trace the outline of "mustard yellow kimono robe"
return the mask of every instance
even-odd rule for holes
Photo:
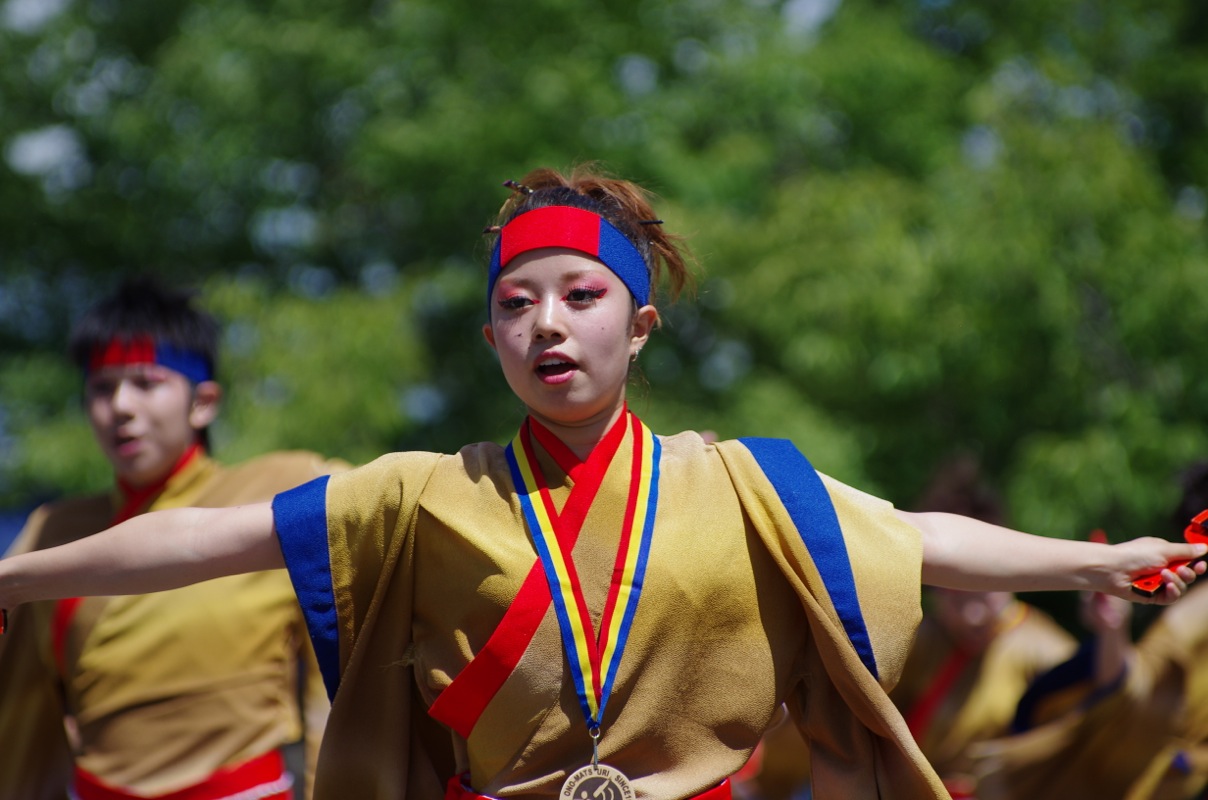
[[[143,795],[161,794],[194,784],[224,766],[239,763],[298,739],[301,734],[297,674],[298,659],[316,665],[301,613],[285,572],[275,571],[230,577],[151,595],[84,599],[65,627],[59,648],[52,643],[56,603],[33,603],[10,613],[10,633],[0,639],[0,798],[63,798],[71,781],[72,761],[107,783]],[[278,492],[330,471],[335,466],[309,453],[293,452],[265,456],[228,469],[202,455],[188,464],[151,500],[149,510],[189,506],[215,507],[268,500]],[[120,501],[116,493],[63,501],[36,509],[9,553],[39,549],[82,538],[108,527]],[[315,665],[304,709],[307,735],[317,746],[329,704]],[[64,728],[64,714],[70,715],[71,736]]]
[[[879,500],[817,475],[790,443],[768,439],[708,444],[692,432],[661,439],[657,512],[643,591],[603,722],[599,760],[627,774],[639,798],[687,798],[714,786],[741,767],[785,700],[813,746],[813,781],[819,797],[935,798],[947,796],[883,690],[897,678],[919,618],[921,537]],[[334,702],[317,778],[316,798],[440,798],[451,775],[486,795],[511,798],[553,797],[568,773],[590,762],[593,749],[567,668],[554,610],[547,606],[520,658],[480,710],[467,717],[441,699],[481,657],[537,560],[502,447],[482,442],[452,455],[402,452],[280,495],[274,501],[275,524]],[[598,626],[618,543],[629,479],[631,435],[627,433],[585,520],[572,554],[594,624]],[[566,503],[573,480],[538,446],[536,457],[559,507]],[[427,712],[443,702],[440,725]]]

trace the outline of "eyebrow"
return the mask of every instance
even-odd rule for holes
[[[580,280],[587,277],[595,277],[601,274],[601,272],[608,269],[602,265],[599,270],[593,269],[578,269],[560,274],[560,279],[568,282]],[[530,278],[516,277],[513,275],[505,275],[500,277],[499,283],[507,283],[524,287],[529,286],[537,282],[538,278]]]

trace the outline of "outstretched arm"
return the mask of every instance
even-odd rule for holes
[[[1152,536],[1112,545],[1044,537],[1023,533],[962,516],[943,513],[915,513],[898,511],[899,516],[923,533],[923,583],[948,588],[972,590],[1036,591],[1043,590],[1090,590],[1134,600],[1142,599],[1131,591],[1131,580],[1141,575],[1162,571],[1165,589],[1151,600],[1164,605],[1175,601],[1205,568],[1204,564],[1167,569],[1172,563],[1196,559],[1208,552],[1208,545],[1172,543]]]
[[[23,602],[78,596],[140,594],[170,589],[226,575],[284,567],[284,561],[274,530],[270,502],[227,508],[193,508],[171,509],[140,515],[110,529],[62,546],[0,559],[0,609],[10,609]]]

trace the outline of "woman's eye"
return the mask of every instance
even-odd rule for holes
[[[600,299],[606,294],[607,290],[603,288],[577,288],[572,290],[567,294],[566,299],[571,302],[588,302]]]
[[[500,308],[507,310],[517,310],[527,305],[531,302],[528,298],[521,295],[514,295],[514,296],[503,298],[498,301]]]

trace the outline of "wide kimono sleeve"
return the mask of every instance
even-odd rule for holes
[[[816,797],[871,796],[886,798],[947,797],[947,792],[913,740],[901,716],[885,692],[898,680],[921,616],[921,534],[895,514],[892,505],[817,473],[791,442],[773,439],[747,439],[717,444],[748,519],[801,602],[810,631],[805,660],[807,677],[787,701],[810,748],[813,787]]]
[[[314,798],[352,798],[436,797],[441,795],[451,756],[449,740],[428,719],[414,682],[411,631],[414,580],[413,563],[415,528],[420,497],[440,457],[430,453],[402,453],[386,456],[358,469],[315,480],[277,496],[273,502],[274,522],[291,579],[307,622],[324,683],[333,702],[319,758]]]
[[[65,797],[72,773],[72,759],[63,721],[63,712],[58,685],[47,650],[49,638],[41,634],[50,629],[46,604],[29,604],[10,611],[8,633],[0,638],[0,797],[33,800],[60,800]],[[37,532],[47,512],[45,508],[36,510],[9,550],[9,555],[36,549]]]

